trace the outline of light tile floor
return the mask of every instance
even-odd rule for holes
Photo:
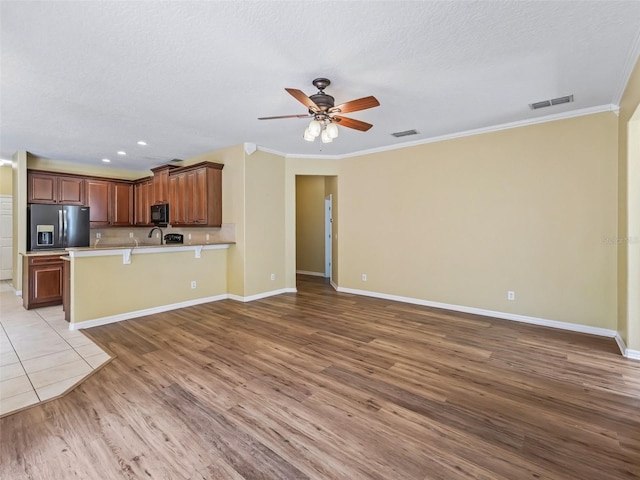
[[[81,332],[69,330],[69,323],[64,320],[64,313],[61,306],[25,310],[22,304],[22,298],[17,296],[9,282],[3,280],[0,284],[0,417],[61,395],[89,376],[91,372],[109,361],[111,357]]]

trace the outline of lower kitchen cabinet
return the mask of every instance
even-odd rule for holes
[[[62,252],[50,255],[25,256],[23,262],[23,283],[22,290],[23,304],[26,309],[30,309],[47,306],[58,305],[62,304],[63,294],[63,261],[60,257]]]

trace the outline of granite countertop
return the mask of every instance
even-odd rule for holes
[[[214,245],[232,245],[236,243],[235,241],[209,241],[211,242],[197,243],[167,244],[161,245],[157,243],[152,244],[142,243],[137,244],[131,243],[123,244],[121,243],[117,244],[97,243],[96,245],[89,247],[76,247],[61,249],[44,250],[24,252],[20,252],[20,255],[27,257],[37,256],[58,255],[64,255],[70,252],[105,250],[128,249],[168,248],[177,247],[190,247]]]
[[[164,248],[185,247],[189,247],[213,245],[229,245],[234,244],[237,242],[223,241],[212,241],[200,243],[201,242],[193,243],[187,242],[179,244],[177,243],[171,244],[145,243],[137,243],[139,244],[130,243],[124,244],[120,243],[116,244],[98,243],[90,247],[81,247],[67,248],[66,251],[89,251],[105,249],[133,249]]]
[[[61,256],[67,253],[64,249],[54,249],[50,250],[44,250],[24,252],[19,252],[19,254],[26,257],[43,256],[51,256],[56,255]]]

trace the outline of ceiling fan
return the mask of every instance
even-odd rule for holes
[[[323,78],[317,78],[312,82],[319,92],[310,96],[305,95],[301,90],[289,88],[284,89],[308,109],[308,114],[275,116],[257,118],[261,120],[292,118],[312,118],[312,119],[303,136],[304,140],[313,141],[320,135],[323,143],[328,143],[338,136],[338,125],[362,131],[367,131],[374,125],[340,115],[346,113],[372,108],[380,105],[379,101],[373,96],[365,97],[340,104],[336,107],[334,97],[325,93],[324,89],[331,84],[329,79]]]

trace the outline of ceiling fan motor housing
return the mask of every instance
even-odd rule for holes
[[[312,83],[319,91],[315,94],[309,97],[324,113],[330,108],[334,107],[334,97],[324,93],[324,89],[331,84],[330,80],[326,78],[315,78]],[[316,113],[310,110],[311,114]]]
[[[334,97],[331,96],[320,91],[319,93],[312,95],[309,97],[322,111],[326,111],[334,106]],[[310,111],[311,114],[315,112]]]

